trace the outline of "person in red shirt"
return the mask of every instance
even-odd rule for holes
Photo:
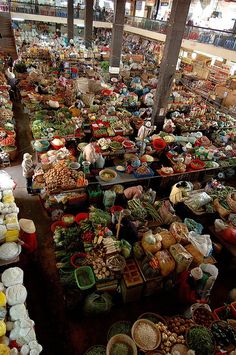
[[[199,266],[190,271],[186,270],[180,274],[177,282],[178,286],[178,297],[179,301],[183,304],[192,304],[198,302],[202,303],[197,292],[197,288],[198,284],[202,278],[203,277],[203,273]]]
[[[21,219],[19,220],[20,230],[20,235],[19,242],[22,246],[26,253],[30,253],[34,252],[37,248],[37,242],[36,229],[33,221],[28,219]]]

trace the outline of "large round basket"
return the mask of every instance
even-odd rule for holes
[[[118,334],[124,334],[130,336],[131,336],[131,332],[132,324],[130,321],[121,320],[123,321],[118,321],[112,324],[110,328],[109,329],[107,336],[107,340],[109,341],[112,337]]]
[[[146,319],[139,319],[134,323],[131,331],[132,337],[137,346],[143,351],[150,351],[154,350],[158,348],[161,342],[161,334],[159,330],[154,323]]]
[[[102,345],[96,345],[91,347],[86,351],[87,352],[83,355],[106,355],[106,347]]]
[[[147,312],[142,314],[137,318],[140,319],[146,319],[154,323],[154,324],[158,324],[157,323],[161,322],[166,325],[167,322],[166,322],[165,318],[161,316],[158,314],[150,312]]]
[[[136,345],[135,344],[133,340],[128,336],[124,334],[117,334],[110,339],[107,345],[106,351],[106,355],[114,355],[115,353],[118,354],[118,350],[117,349],[120,345],[120,354],[122,354],[122,346],[126,347],[127,349],[126,353],[130,354],[131,355],[136,355],[138,354]],[[116,351],[112,349],[115,349],[116,346]]]

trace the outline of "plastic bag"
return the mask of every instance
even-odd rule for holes
[[[212,201],[212,198],[205,192],[199,192],[201,193],[194,194],[187,200],[184,202],[194,210],[198,210],[205,205]]]
[[[130,243],[123,239],[121,239],[120,245],[121,249],[121,252],[124,257],[127,258],[130,256],[132,249],[132,245],[131,247]]]
[[[23,282],[23,271],[21,268],[17,267],[11,267],[13,268],[9,268],[3,272],[2,277],[2,283],[7,287],[12,286],[18,284],[22,284]]]
[[[228,226],[224,221],[220,219],[216,219],[214,222],[215,231],[219,233],[226,229]]]
[[[201,234],[203,230],[203,226],[199,223],[198,223],[194,220],[189,218],[185,218],[184,221],[184,222],[187,226],[189,231],[193,231],[199,234]]]
[[[18,304],[23,303],[26,301],[27,293],[26,289],[23,285],[19,284],[17,285],[16,285],[8,287],[6,291],[7,303],[11,306]]]
[[[188,243],[188,236],[189,232],[187,227],[184,223],[178,222],[173,222],[170,227],[170,231],[173,235],[178,243],[182,244],[184,245]]]
[[[163,249],[169,249],[172,245],[176,244],[176,240],[173,235],[172,233],[165,229],[162,229],[159,233],[162,238],[162,245]]]
[[[206,257],[211,253],[212,249],[212,242],[210,236],[211,235],[200,235],[192,231],[191,233],[190,231],[188,238],[191,243],[200,251],[202,255]]]
[[[96,314],[107,313],[109,312],[112,306],[112,300],[111,296],[107,293],[99,294],[95,292],[91,294],[86,298],[84,306],[84,310],[85,314],[90,315]]]
[[[14,189],[16,185],[15,182],[14,182],[9,174],[3,170],[1,170],[0,173],[0,186],[1,190],[12,189]]]
[[[18,304],[11,307],[9,312],[10,314],[11,320],[15,321],[19,319],[26,318],[28,317],[28,313],[26,308],[24,304]]]
[[[173,258],[170,253],[166,250],[161,250],[163,251],[158,251],[155,255],[158,260],[159,264],[160,264],[160,268],[162,276],[165,277],[169,275],[170,273],[174,271],[175,267],[175,262]]]

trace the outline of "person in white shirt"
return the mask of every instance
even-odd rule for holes
[[[34,165],[32,159],[32,155],[28,154],[30,153],[25,153],[23,156],[22,167],[22,171],[23,175],[26,179],[27,192],[30,194],[31,192],[32,194],[32,179],[34,172]]]

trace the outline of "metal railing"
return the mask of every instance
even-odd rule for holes
[[[190,26],[186,25],[185,33],[183,38],[189,40],[196,41],[200,43],[203,43],[225,48],[231,50],[236,50],[236,35],[231,31],[225,31],[203,27],[195,26]],[[138,17],[127,17],[126,23],[131,26],[140,28],[161,33],[166,34],[168,29],[168,22],[157,20],[152,20],[144,18]]]
[[[11,1],[7,4],[0,1],[0,11],[8,11],[20,13],[31,14],[45,16],[54,16],[63,18],[67,18],[67,7],[55,6],[40,4],[35,4],[27,2],[15,1]],[[113,18],[112,13],[105,13],[101,11],[94,11],[94,21],[112,22]],[[74,18],[84,20],[84,10],[82,9],[78,10],[76,6],[74,9]]]
[[[184,39],[212,45],[231,50],[236,50],[236,34],[230,31],[224,31],[196,26],[186,26],[186,31],[185,29]],[[48,5],[35,4],[17,1],[10,1],[8,6],[0,1],[0,11],[7,11],[30,14],[46,16],[67,17],[67,8],[65,7],[52,6]],[[140,17],[128,17],[126,19],[126,24],[135,27],[164,34],[166,34],[168,29],[168,22],[159,20],[152,20]],[[104,13],[101,11],[94,10],[94,21],[112,22],[113,18],[112,13]],[[78,10],[75,6],[74,13],[74,18],[84,20],[84,10]]]

